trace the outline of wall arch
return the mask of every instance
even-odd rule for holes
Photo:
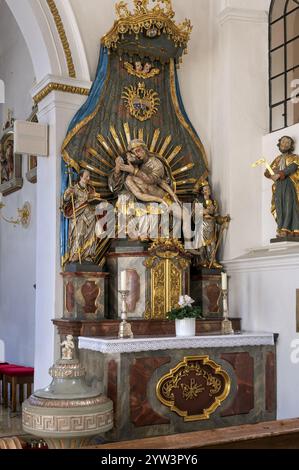
[[[36,81],[39,82],[48,74],[60,77],[69,77],[69,69],[62,41],[59,32],[56,19],[53,14],[46,0],[11,0],[5,0],[17,22],[26,42],[29,51],[31,56],[36,77]],[[76,78],[89,81],[90,77],[86,57],[85,51],[77,23],[71,6],[69,0],[51,2],[57,7],[69,45],[76,73]]]

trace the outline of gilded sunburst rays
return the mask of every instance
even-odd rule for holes
[[[184,164],[185,158],[182,146],[173,144],[173,137],[170,135],[163,136],[160,129],[158,128],[149,133],[142,127],[130,127],[129,123],[125,122],[121,127],[111,126],[107,136],[98,133],[96,143],[92,146],[85,148],[85,159],[80,160],[80,167],[89,170],[91,174],[91,183],[103,198],[110,199],[113,197],[108,187],[108,177],[114,167],[116,157],[124,155],[132,139],[139,138],[146,142],[150,152],[157,153],[160,157],[165,159],[167,165],[169,165],[178,194],[183,195],[192,194],[194,187],[197,181],[193,174],[194,163]]]

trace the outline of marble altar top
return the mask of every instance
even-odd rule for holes
[[[123,339],[104,337],[79,337],[79,349],[83,349],[113,354],[114,353],[126,353],[148,351],[152,351],[176,349],[218,348],[248,346],[266,346],[275,344],[273,333],[263,333],[244,332],[231,335],[207,335],[188,337],[137,337],[133,339]]]

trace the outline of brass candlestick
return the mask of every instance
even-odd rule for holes
[[[119,326],[119,331],[118,336],[120,339],[129,338],[134,338],[134,336],[132,332],[131,324],[127,322],[127,298],[130,292],[131,291],[125,290],[118,290],[121,295],[122,302],[121,303],[121,317],[122,321]]]
[[[221,331],[223,335],[227,335],[234,334],[234,331],[232,327],[232,323],[229,319],[228,306],[228,290],[222,290],[223,300],[223,316],[224,318],[221,325]]]

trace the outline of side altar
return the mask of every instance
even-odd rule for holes
[[[139,338],[120,341],[115,338],[79,338],[80,359],[87,371],[87,379],[91,382],[98,380],[102,381],[104,393],[114,402],[114,428],[106,438],[114,440],[124,440],[186,432],[267,421],[276,419],[276,365],[275,339],[272,334],[244,333],[237,335],[198,336],[193,338],[155,337]]]
[[[187,50],[192,28],[189,19],[176,24],[171,0],[133,0],[134,10],[130,11],[125,1],[116,4],[117,18],[111,30],[103,37],[97,74],[87,101],[79,110],[70,124],[62,149],[61,226],[61,254],[64,291],[64,309],[61,319],[53,320],[63,341],[66,335],[74,336],[75,352],[86,369],[90,383],[102,382],[104,393],[114,402],[115,424],[110,439],[125,439],[239,424],[276,419],[276,357],[274,334],[247,334],[241,332],[241,319],[228,319],[227,298],[228,290],[226,273],[218,261],[218,251],[230,221],[230,215],[221,215],[219,202],[214,198],[205,149],[184,108],[177,71]],[[174,321],[168,320],[170,312],[180,311],[180,299],[190,295],[195,299],[195,310],[202,313],[196,324],[196,336],[176,339]]]

